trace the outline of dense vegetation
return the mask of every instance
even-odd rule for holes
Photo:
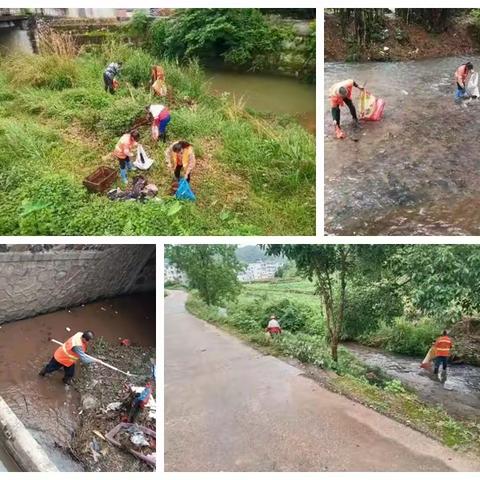
[[[2,235],[185,235],[315,234],[315,139],[291,118],[263,117],[242,107],[225,96],[219,97],[210,94],[203,71],[194,60],[186,63],[155,57],[142,49],[118,42],[105,43],[95,52],[78,54],[74,47],[57,38],[42,55],[13,55],[0,60],[0,229]],[[196,203],[179,203],[168,195],[172,179],[163,162],[165,145],[151,142],[148,126],[141,127],[141,142],[157,163],[148,176],[159,188],[159,199],[142,204],[137,202],[112,202],[105,197],[87,193],[81,181],[101,165],[119,166],[109,155],[119,137],[144,116],[144,107],[154,101],[148,89],[150,66],[158,62],[164,67],[170,91],[169,105],[173,115],[168,134],[170,141],[181,138],[193,143],[198,160],[192,183],[197,196]],[[120,89],[114,97],[103,92],[102,71],[111,60],[125,62]]]
[[[404,46],[406,52],[415,50],[417,46],[424,50],[430,47],[418,45],[422,37],[417,36],[417,31],[422,31],[437,35],[449,32],[452,37],[458,37],[459,33],[472,40],[469,44],[480,46],[480,9],[448,8],[402,8],[398,9],[376,8],[347,8],[345,9],[331,9],[330,12],[334,13],[339,27],[336,41],[346,44],[348,51],[347,61],[356,61],[363,59],[387,60],[392,59],[381,47],[388,45],[388,49],[395,46],[398,51]],[[410,43],[409,32],[414,34]],[[465,52],[470,51],[465,45]],[[382,51],[383,57],[378,51]]]
[[[210,9],[179,9],[169,18],[154,19],[141,10],[135,13],[127,31],[142,43],[153,55],[173,59],[198,59],[202,65],[224,66],[240,70],[259,71],[275,71],[284,54],[285,45],[295,41],[295,31],[289,23],[267,15],[265,11],[253,8],[212,8]],[[297,74],[314,83],[315,65],[315,22],[311,22],[310,34],[305,39],[305,56],[303,64],[298,65]],[[300,18],[315,19],[315,12],[299,10]],[[282,17],[293,15],[283,12]]]
[[[475,363],[480,362],[480,358],[467,349],[468,338],[462,336],[463,321],[467,318],[473,321],[479,316],[480,306],[477,293],[480,288],[480,249],[473,245],[276,245],[268,247],[266,252],[275,253],[281,252],[290,257],[296,257],[297,276],[275,281],[246,285],[237,300],[227,303],[228,319],[224,320],[240,331],[260,336],[268,318],[273,313],[286,319],[285,329],[289,334],[301,336],[302,343],[308,348],[309,343],[335,346],[335,341],[354,340],[401,354],[422,356],[445,327],[451,329],[460,337],[455,350],[456,356]],[[307,278],[298,277],[303,273]]]

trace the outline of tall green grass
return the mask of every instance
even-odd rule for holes
[[[313,234],[315,230],[315,171],[314,138],[293,122],[278,122],[273,118],[268,123],[211,94],[204,73],[196,61],[182,64],[174,60],[159,60],[129,45],[111,42],[103,45],[95,52],[73,57],[20,55],[0,59],[0,185],[6,193],[0,217],[0,233],[30,235],[208,235]],[[193,143],[198,160],[192,183],[198,197],[195,204],[179,204],[168,196],[172,178],[163,161],[165,145],[151,141],[149,126],[141,127],[141,142],[157,161],[148,175],[160,188],[159,198],[146,204],[118,203],[86,192],[81,181],[101,164],[119,168],[113,159],[106,159],[120,136],[145,115],[145,106],[159,100],[152,95],[147,84],[152,63],[160,63],[165,70],[170,91],[168,102],[173,116],[169,129],[169,140],[184,139]],[[120,90],[113,96],[103,91],[102,71],[110,61],[125,61]]]

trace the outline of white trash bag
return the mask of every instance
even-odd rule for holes
[[[154,161],[147,155],[142,145],[138,144],[136,160],[132,164],[137,168],[141,170],[148,170],[152,165]]]
[[[471,75],[466,87],[466,92],[469,97],[479,97],[478,78],[478,73],[474,71]]]

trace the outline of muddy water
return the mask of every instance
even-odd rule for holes
[[[422,399],[431,404],[443,406],[450,414],[464,418],[480,418],[480,368],[469,365],[449,365],[447,371],[447,379],[445,383],[441,383],[419,366],[423,359],[397,355],[352,343],[343,344],[368,365],[381,368],[385,373],[392,377],[400,380],[415,390]]]
[[[480,100],[456,105],[453,98],[454,89],[453,72],[466,58],[446,58],[411,62],[347,64],[326,63],[324,92],[325,114],[325,225],[328,233],[342,235],[350,234],[429,235],[464,235],[480,233],[480,195],[477,190],[480,180],[480,159],[477,140],[480,136]],[[348,138],[342,141],[333,139],[328,91],[333,82],[351,77],[386,101],[385,117],[381,122],[364,123],[359,133],[352,130],[349,110],[342,107],[342,123]],[[480,65],[480,57],[468,58],[476,65]],[[358,91],[355,91],[354,103],[358,103]]]
[[[315,85],[304,83],[294,78],[282,76],[268,75],[253,73],[240,73],[221,71],[209,71],[208,74],[213,90],[217,92],[229,92],[237,98],[243,97],[246,106],[260,112],[269,112],[277,114],[286,114],[296,116],[302,125],[311,132],[315,133]]]
[[[63,385],[61,372],[55,372],[52,376],[43,378],[38,376],[38,372],[51,357],[56,347],[49,339],[53,338],[63,342],[75,332],[88,329],[110,341],[117,341],[121,338],[128,338],[135,344],[150,346],[155,344],[155,294],[137,294],[99,301],[80,307],[58,311],[28,319],[2,325],[0,329],[0,394],[38,441],[48,450],[48,454],[61,470],[66,471],[80,470],[79,466],[66,455],[57,446],[64,447],[68,445],[79,418],[80,394],[72,388]]]

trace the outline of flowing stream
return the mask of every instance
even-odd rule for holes
[[[328,234],[345,235],[480,235],[480,157],[478,153],[478,139],[480,135],[480,99],[454,104],[454,72],[459,65],[470,59],[476,68],[480,68],[480,58],[447,57],[420,61],[381,63],[326,63],[324,93],[325,115],[325,224]],[[341,108],[342,126],[348,135],[345,140],[334,139],[328,94],[331,84],[351,77],[386,102],[385,117],[379,122],[363,123],[360,131],[353,131],[349,109]],[[354,89],[354,103],[358,105],[358,90]]]
[[[83,306],[64,310],[6,324],[0,325],[0,394],[31,433],[47,452],[52,461],[63,471],[78,471],[82,468],[62,450],[67,447],[79,419],[80,395],[75,389],[62,383],[62,372],[56,372],[47,378],[39,377],[38,373],[44,364],[48,362],[57,346],[49,340],[53,338],[63,342],[76,332],[90,329],[94,331],[97,337],[102,337],[109,341],[116,342],[121,338],[129,338],[134,344],[147,346],[155,345],[155,294],[146,293],[125,296],[97,301]],[[0,447],[0,465],[4,459]],[[9,468],[5,460],[5,468]]]
[[[420,398],[431,405],[440,405],[448,412],[456,417],[476,419],[480,418],[480,367],[463,364],[448,365],[446,382],[442,383],[438,378],[419,367],[423,358],[418,358],[398,355],[368,347],[355,343],[350,342],[342,344],[353,352],[358,358],[368,365],[381,368],[390,377],[400,380],[416,391]]]

